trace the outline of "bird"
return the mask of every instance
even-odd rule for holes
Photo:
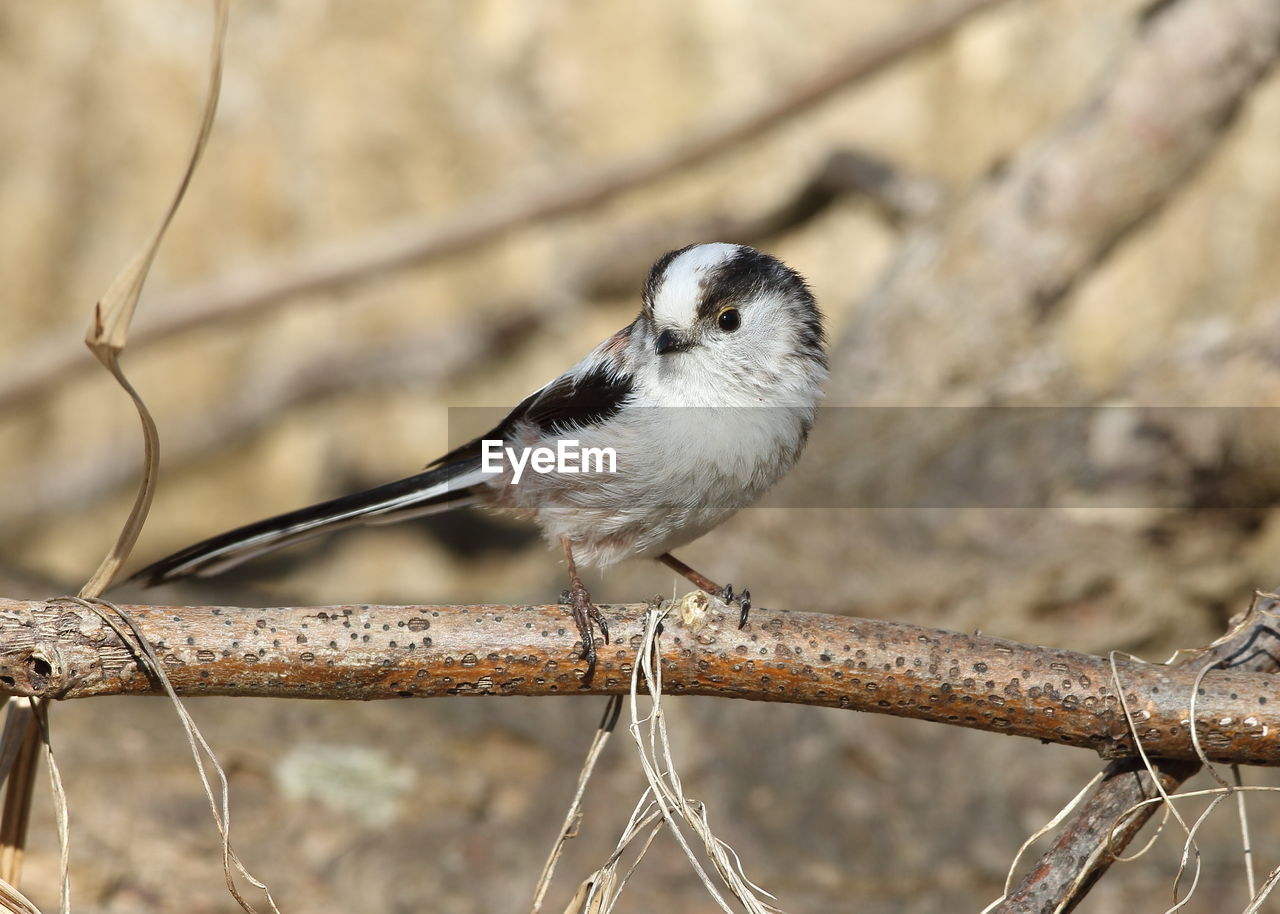
[[[598,657],[593,624],[608,645],[608,626],[580,578],[579,566],[605,567],[627,558],[656,559],[709,593],[740,604],[745,623],[751,594],[722,587],[674,557],[671,551],[697,539],[758,498],[790,470],[800,456],[816,417],[828,371],[823,315],[804,277],[777,258],[743,244],[696,243],[665,253],[652,266],[642,287],[640,314],[568,370],[521,401],[492,430],[449,451],[414,475],[243,526],[198,542],[142,568],[129,580],[146,587],[187,577],[210,577],[263,553],[350,525],[388,523],[473,505],[530,517],[550,544],[562,549],[570,584],[561,601],[569,605],[582,645],[585,685],[590,683]],[[578,465],[546,457],[582,456]]]

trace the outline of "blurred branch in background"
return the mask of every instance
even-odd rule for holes
[[[676,220],[665,219],[622,230],[568,271],[568,288],[583,298],[604,298],[623,295],[635,298],[646,271],[656,253],[695,241],[712,239],[756,246],[805,225],[839,202],[854,198],[869,201],[885,221],[896,228],[916,226],[937,217],[948,196],[943,185],[925,176],[908,172],[865,150],[844,149],[833,151],[811,175],[795,182],[795,188],[786,198],[765,212],[750,215],[732,214]]]
[[[812,220],[838,202],[854,196],[867,199],[893,224],[912,224],[931,217],[943,203],[943,189],[923,177],[905,174],[882,160],[861,151],[841,150],[832,155],[785,200],[760,214],[658,222],[619,231],[596,246],[579,263],[567,265],[557,285],[518,303],[489,302],[472,305],[451,326],[368,349],[353,348],[345,336],[331,350],[302,352],[296,360],[267,360],[199,414],[180,417],[166,432],[165,468],[170,471],[239,446],[288,410],[337,395],[401,385],[429,391],[518,353],[575,303],[625,295],[636,297],[654,252],[676,247],[695,239],[713,238],[742,243],[759,243]],[[136,477],[136,462],[129,453],[110,451],[89,462],[79,457],[64,464],[40,463],[31,467],[37,477],[10,478],[0,490],[0,526],[21,524],[27,520],[84,507],[110,495]]]
[[[1079,105],[1037,141],[1031,143],[938,227],[924,227],[909,237],[878,288],[862,303],[835,356],[833,374],[842,380],[837,396],[883,404],[991,402],[1039,397],[1048,402],[1075,402],[1076,386],[1050,341],[1052,307],[1148,218],[1160,210],[1219,147],[1242,104],[1280,56],[1280,7],[1272,0],[1174,0],[1154,10],[1115,69]]]
[[[561,184],[532,191],[508,189],[445,220],[414,221],[386,227],[284,260],[255,266],[154,302],[152,319],[139,321],[131,340],[132,352],[201,326],[243,319],[282,306],[299,295],[336,291],[365,280],[410,267],[419,267],[497,240],[521,228],[582,212],[626,193],[727,152],[786,123],[848,87],[941,40],[971,16],[1005,0],[956,0],[906,14],[898,24],[858,43],[847,52],[760,107],[665,148],[576,176]],[[89,363],[73,343],[79,334],[60,331],[28,346],[23,357],[0,374],[0,409],[10,407],[83,373]]]
[[[1277,637],[1272,618],[1260,611],[1215,650],[1179,667],[1118,659],[1114,676],[1108,658],[904,624],[824,614],[753,610],[749,628],[737,629],[737,612],[700,612],[693,621],[671,619],[664,630],[663,687],[665,694],[695,694],[836,707],[939,722],[1093,749],[1106,757],[1131,756],[1135,747],[1117,693],[1117,676],[1147,754],[1165,758],[1195,758],[1190,719],[1209,759],[1280,766],[1280,703],[1266,703],[1274,678],[1237,670],[1242,657],[1257,669],[1256,654],[1269,658]],[[178,694],[361,700],[468,695],[627,695],[644,613],[641,605],[602,607],[615,641],[601,648],[596,676],[586,689],[563,606],[356,606],[272,608],[121,606],[161,659]],[[136,652],[92,610],[68,601],[0,601],[0,692],[46,699],[153,693],[157,686]]]

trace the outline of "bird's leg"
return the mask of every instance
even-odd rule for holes
[[[600,611],[593,603],[589,593],[583,584],[578,574],[569,538],[563,535],[561,539],[570,581],[566,597],[583,643],[582,659],[587,661],[587,669],[584,676],[584,685],[589,685],[593,677],[597,658],[595,643],[591,626],[592,621],[599,627],[604,645],[609,643],[607,623]]]
[[[731,584],[723,588],[691,567],[687,565],[668,552],[657,557],[657,561],[662,563],[687,579],[700,589],[722,599],[727,603],[739,602],[741,609],[739,629],[745,627],[751,607],[751,598],[750,591],[744,588],[740,594],[736,595]]]

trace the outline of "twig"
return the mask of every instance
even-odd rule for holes
[[[1005,0],[956,0],[909,13],[882,33],[867,38],[818,71],[752,111],[662,149],[586,173],[577,172],[566,182],[528,192],[510,190],[468,205],[445,221],[414,221],[388,227],[283,261],[262,264],[156,301],[155,318],[139,322],[131,339],[133,351],[192,329],[267,312],[300,295],[337,290],[378,275],[439,260],[491,242],[524,227],[578,213],[735,148],[799,116],[841,90],[942,39],[970,17]],[[84,370],[82,354],[67,345],[72,336],[60,331],[24,347],[24,355],[0,376],[0,409],[20,401]]]
[[[1250,897],[1255,897],[1258,891],[1255,867],[1253,845],[1250,833],[1248,811],[1245,802],[1245,791],[1238,789],[1244,786],[1242,773],[1239,765],[1232,765],[1232,786],[1236,801],[1236,813],[1240,827],[1241,847],[1245,865],[1245,877]]]
[[[581,687],[584,669],[562,606],[361,606],[271,608],[123,606],[162,659],[177,694],[358,699],[476,695],[622,694],[629,680],[632,638],[642,635],[643,605],[603,607],[616,641],[602,652],[592,686]],[[1108,758],[1134,753],[1105,658],[974,635],[851,617],[754,609],[747,629],[739,631],[733,618],[718,615],[696,634],[669,620],[663,670],[665,691],[837,707],[940,722],[1094,749]],[[10,694],[62,698],[155,693],[156,683],[140,669],[132,652],[93,614],[57,601],[0,601],[0,690]],[[1211,760],[1280,765],[1280,702],[1267,702],[1275,683],[1265,674],[1215,670],[1203,678],[1196,717],[1200,738]],[[1146,748],[1154,758],[1194,758],[1187,718],[1196,669],[1125,661],[1117,662]],[[1266,643],[1274,634],[1261,625],[1249,633],[1255,643]]]
[[[4,880],[0,880],[0,903],[6,911],[16,914],[43,914],[40,910],[16,888]]]
[[[1200,851],[1194,837],[1209,815],[1227,795],[1217,795],[1190,827],[1160,780],[1159,773],[1141,737],[1146,730],[1145,717],[1140,728],[1134,710],[1125,698],[1117,660],[1123,654],[1113,650],[1109,655],[1113,682],[1118,690],[1128,731],[1135,735],[1138,752],[1146,772],[1170,816],[1182,829],[1185,835],[1182,854],[1172,887],[1175,903],[1165,914],[1171,914],[1181,908],[1192,897],[1199,882],[1202,870]],[[1196,713],[1196,700],[1199,694],[1199,684],[1213,663],[1201,666],[1188,691],[1190,705],[1187,718],[1191,723],[1192,746],[1198,759],[1203,765],[1206,759],[1201,746]],[[1194,867],[1191,885],[1182,899],[1178,900],[1179,886],[1186,871],[1188,861],[1194,858]],[[1117,854],[1114,844],[1108,841],[1108,849],[1113,855]]]
[[[1263,905],[1280,882],[1280,865],[1271,871],[1259,890],[1253,897],[1249,905],[1240,914],[1258,914],[1261,910]]]

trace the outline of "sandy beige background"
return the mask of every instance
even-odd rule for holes
[[[947,41],[910,57],[758,140],[612,202],[444,261],[294,300],[269,314],[181,335],[125,359],[173,450],[137,557],[147,560],[225,528],[414,471],[447,445],[449,407],[510,405],[634,316],[642,269],[608,299],[556,294],[585,262],[622,254],[628,232],[761,213],[789,198],[835,149],[874,153],[955,201],[1083,101],[1133,39],[1142,1],[1023,0],[975,18]],[[233,4],[221,111],[204,161],[154,269],[138,320],[170,294],[263,263],[354,241],[400,221],[450,221],[482,201],[564,181],[757,106],[865,36],[921,6],[907,0],[662,0],[641,4],[283,0]],[[231,774],[238,850],[290,911],[523,911],[603,702],[502,700],[365,706],[205,699],[192,707]],[[1084,753],[913,723],[801,708],[683,700],[670,709],[690,793],[705,800],[752,875],[790,911],[974,911],[995,895],[1017,845],[1074,794],[1099,764]],[[1110,523],[1105,542],[1063,516],[1016,548],[986,520],[960,519],[927,535],[853,511],[746,511],[683,556],[713,577],[747,583],[768,606],[883,616],[1094,651],[1123,648],[1154,658],[1214,636],[1254,589],[1279,584],[1280,528],[1267,510],[1238,525],[1220,513],[1177,523],[1175,548],[1146,552],[1160,525],[1147,517]],[[83,333],[91,304],[155,223],[182,165],[202,93],[210,17],[202,4],[118,1],[0,6],[0,365]],[[1104,400],[1174,344],[1255,326],[1280,306],[1280,81],[1259,86],[1208,164],[1058,306],[1053,331],[1082,383],[1082,403]],[[53,729],[71,801],[75,902],[78,911],[228,911],[211,823],[170,708],[158,700],[101,700],[54,709]],[[125,477],[139,447],[132,408],[103,374],[85,374],[0,410],[0,562],[9,597],[74,591],[108,546],[132,496]],[[344,534],[252,565],[223,582],[171,587],[160,596],[177,602],[546,601],[563,587],[559,559],[517,523],[453,520]],[[852,196],[764,245],[808,276],[838,339],[902,237],[871,203]],[[623,738],[607,754],[547,910],[562,910],[574,883],[601,862],[640,791],[640,772]],[[482,315],[515,317],[535,304],[552,315],[478,359],[442,370],[428,386],[377,372],[388,346],[420,340],[423,366],[468,346]],[[1080,911],[1164,910],[1178,843],[1166,837],[1148,859],[1111,873]],[[621,911],[703,912],[713,907],[669,842],[642,866]],[[219,424],[298,375],[364,355],[368,369],[321,396],[227,432]],[[1239,860],[1224,819],[1204,842],[1207,888],[1189,911],[1228,911],[1244,897]],[[41,797],[24,888],[47,909],[56,906],[56,854],[49,810]],[[670,572],[634,563],[587,580],[600,600],[635,600],[674,589]],[[1280,862],[1280,837],[1262,800],[1255,835],[1261,867]],[[1158,372],[1144,389],[1160,400]]]

